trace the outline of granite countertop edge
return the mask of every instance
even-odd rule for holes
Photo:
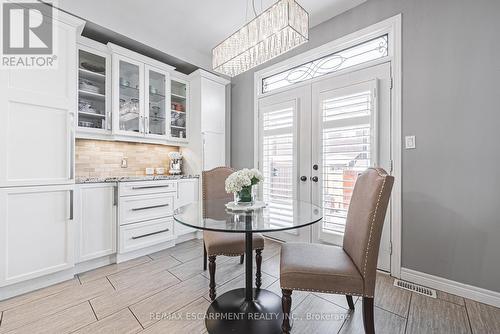
[[[161,176],[148,176],[126,177],[77,177],[75,180],[75,184],[103,183],[133,182],[142,181],[151,181],[174,180],[199,178],[199,175],[163,175]]]

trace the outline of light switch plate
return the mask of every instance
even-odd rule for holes
[[[416,147],[416,140],[415,136],[405,136],[405,149],[415,149]]]
[[[122,158],[121,164],[121,168],[127,168],[128,166],[128,158]]]

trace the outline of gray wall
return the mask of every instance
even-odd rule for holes
[[[500,178],[499,174],[500,154],[498,131],[500,124],[500,45],[499,41],[500,23],[500,0],[369,0],[363,4],[312,29],[307,44],[265,65],[277,62],[400,13],[403,17],[403,135],[416,134],[417,149],[403,152],[403,214],[402,261],[404,267],[491,290],[500,291]],[[232,165],[237,168],[253,166],[253,70],[234,78],[232,85]]]

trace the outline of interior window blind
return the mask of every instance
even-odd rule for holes
[[[326,99],[322,101],[323,126],[322,135],[323,191],[322,195],[324,215],[323,222],[323,228],[324,232],[344,233],[347,213],[355,181],[360,173],[370,166],[371,160],[370,128],[372,108],[372,96],[370,91],[366,91],[355,94]]]
[[[263,200],[268,203],[270,222],[283,227],[292,223],[293,205],[293,194],[294,142],[294,110],[291,106],[287,108],[281,108],[264,110],[262,115],[263,119],[262,158],[262,167],[264,175],[263,190]]]

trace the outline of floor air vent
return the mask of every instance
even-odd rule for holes
[[[395,279],[394,284],[397,287],[410,291],[434,298],[437,298],[436,291],[432,289],[423,286],[408,282]]]

